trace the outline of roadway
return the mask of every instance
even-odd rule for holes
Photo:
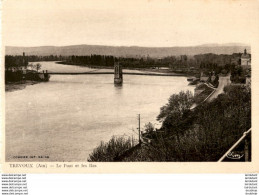
[[[213,89],[215,90],[202,102],[209,102],[218,97],[218,95],[224,92],[224,87],[230,84],[231,83],[230,79],[230,75],[224,77],[220,76],[219,79],[219,84],[217,88],[213,88],[207,84],[205,83],[207,86]],[[198,106],[195,102],[191,107],[190,109],[192,110]]]
[[[114,74],[114,72],[108,71],[96,71],[80,72],[50,72],[49,70],[48,74],[53,75],[74,75],[95,74],[95,75],[100,74],[98,75],[103,74]],[[139,75],[156,76],[186,76],[182,74],[170,73],[162,73],[150,72],[146,72],[142,71],[144,72],[123,72],[123,75]],[[37,74],[41,74],[43,73],[39,73]]]
[[[224,77],[220,76],[219,79],[219,84],[217,88],[216,88],[214,92],[207,100],[207,101],[211,101],[216,98],[218,97],[218,95],[224,92],[224,87],[230,84],[231,83],[230,79],[230,75]]]

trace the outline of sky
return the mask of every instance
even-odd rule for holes
[[[3,41],[5,46],[59,46],[85,44],[94,45],[133,46],[170,47],[175,46],[191,46],[210,43],[241,43],[250,44],[256,32],[259,10],[258,1],[254,0],[155,0],[60,0],[5,0],[3,4]]]

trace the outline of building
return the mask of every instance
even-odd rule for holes
[[[245,49],[243,54],[241,56],[241,66],[245,67],[246,68],[250,68],[251,66],[251,55],[247,53],[247,50]]]

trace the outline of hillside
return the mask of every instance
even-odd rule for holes
[[[6,55],[21,55],[23,51],[28,55],[40,55],[44,56],[49,55],[61,55],[65,56],[72,55],[89,55],[94,54],[119,56],[128,57],[145,56],[149,55],[151,57],[162,57],[176,55],[192,55],[208,53],[223,54],[229,54],[243,52],[245,48],[246,48],[250,54],[250,46],[245,45],[241,44],[226,44],[222,45],[216,44],[209,44],[205,45],[196,46],[188,47],[142,47],[132,46],[128,47],[124,46],[118,47],[120,46],[110,46],[88,45],[59,46],[51,46],[29,47],[20,47],[6,46]]]

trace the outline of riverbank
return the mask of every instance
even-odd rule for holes
[[[160,108],[166,103],[169,96],[173,93],[177,93],[181,90],[194,90],[194,86],[189,86],[185,77],[163,76],[165,77],[151,76],[124,75],[124,82],[122,86],[114,86],[114,76],[111,74],[95,75],[51,75],[50,81],[27,87],[23,90],[6,93],[6,141],[7,146],[6,157],[7,161],[25,161],[26,159],[19,159],[13,157],[18,155],[31,156],[38,154],[48,156],[50,158],[42,159],[27,159],[30,161],[56,161],[85,162],[87,157],[102,140],[106,142],[114,135],[118,136],[123,135],[136,135],[132,130],[138,125],[135,115],[141,113],[141,125],[150,122],[155,122]],[[42,66],[41,70],[48,70],[48,73],[55,72],[80,72],[93,71],[90,69],[73,66],[57,64],[54,62],[40,62]],[[53,147],[46,148],[46,144]],[[18,148],[16,143],[21,143]]]
[[[11,82],[7,82],[5,85],[5,91],[7,92],[11,92],[24,89],[25,88],[27,87],[25,86],[34,85],[40,82],[41,81],[33,81],[27,80],[25,81]]]
[[[207,161],[214,162],[219,160],[222,156],[247,130],[251,128],[251,88],[248,86],[240,86],[230,85],[224,88],[224,93],[212,100],[214,101],[205,102],[193,110],[190,110],[190,104],[194,101],[192,96],[189,100],[186,95],[174,94],[171,96],[168,102],[163,108],[157,118],[162,121],[162,125],[159,130],[155,129],[153,125],[145,126],[144,130],[144,134],[150,138],[150,141],[143,140],[142,144],[128,155],[124,155],[128,150],[119,151],[115,154],[121,154],[121,158],[116,157],[116,155],[110,156],[109,161],[113,161],[113,159],[119,159],[122,161],[154,161],[161,162],[169,161],[196,162]],[[93,151],[89,158],[90,161],[105,161],[105,156],[109,154],[111,145],[106,144],[107,149],[99,148]],[[251,161],[251,138],[247,138],[247,143],[250,154],[247,161]],[[243,150],[244,144],[240,143],[233,152]],[[103,152],[101,158],[93,158],[97,152]],[[245,157],[241,155],[236,161],[245,161]],[[120,142],[119,145],[125,146],[126,142]]]

